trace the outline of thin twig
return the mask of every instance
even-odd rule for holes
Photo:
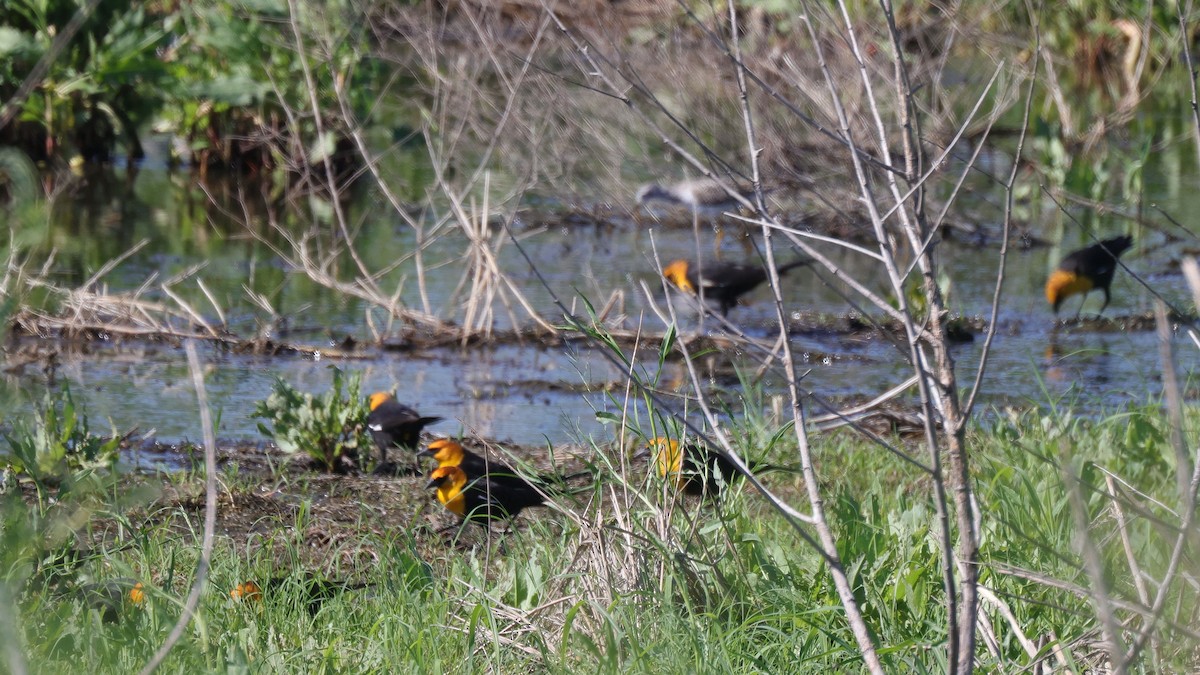
[[[1090,517],[1080,489],[1080,480],[1064,443],[1060,448],[1060,465],[1075,526],[1077,546],[1089,581],[1088,594],[1093,603],[1096,614],[1100,621],[1105,649],[1109,657],[1111,670],[1118,675],[1126,672],[1127,660],[1119,623],[1115,617],[1100,552],[1090,534]]]
[[[1171,343],[1173,336],[1172,326],[1164,303],[1154,302],[1156,329],[1159,346],[1165,407],[1170,428],[1170,441],[1175,454],[1176,462],[1175,470],[1177,481],[1179,503],[1181,511],[1186,508],[1190,467],[1190,459],[1183,427],[1184,423],[1182,399]]]
[[[1123,509],[1118,498],[1117,489],[1113,477],[1109,474],[1105,474],[1106,485],[1111,499],[1110,503],[1116,522],[1126,559],[1139,601],[1144,604],[1150,603],[1142,571],[1134,553],[1128,530],[1128,523]]]
[[[792,404],[793,423],[810,509],[810,515],[827,558],[830,571],[848,622],[867,669],[873,673],[884,673],[883,666],[879,659],[874,635],[867,625],[837,550],[837,541],[826,517],[820,484],[812,457],[796,366],[788,334],[787,316],[780,290],[780,279],[774,253],[771,228],[762,227],[768,280],[774,299],[782,350],[782,363],[787,373],[787,382]],[[744,69],[735,66],[749,157],[752,168],[758,211],[766,213],[763,195],[759,181],[758,149],[752,112],[747,97]],[[736,63],[741,64],[740,43],[737,26],[737,12],[733,0],[729,0],[728,7],[732,28],[730,32]],[[689,357],[685,362],[693,376],[693,385],[698,393],[700,386]],[[737,463],[741,459],[730,451],[731,458]],[[716,436],[727,443],[720,431],[716,429]]]
[[[293,35],[296,55],[305,81],[305,91],[309,98],[311,119],[315,127],[316,138],[324,139],[329,132],[325,127],[325,116],[320,104],[319,91],[308,60],[307,49],[299,21],[299,8],[297,0],[288,0],[289,13],[288,18]],[[349,231],[342,201],[339,197],[341,190],[337,183],[338,177],[332,162],[332,153],[324,152],[321,157],[326,185],[331,197],[328,202],[332,207],[335,221],[345,243],[345,247],[359,272],[360,282],[367,284],[369,290],[379,293],[378,286],[374,283],[373,278],[354,245],[354,238]]]
[[[181,615],[164,642],[144,668],[140,671],[140,675],[148,675],[158,668],[181,637],[196,611],[207,580],[214,540],[217,503],[216,484],[216,446],[211,415],[204,380],[204,372],[193,341],[184,344],[199,409],[205,453],[205,513],[201,549],[194,579],[189,593],[184,603]]]
[[[1193,471],[1190,481],[1181,497],[1182,520],[1181,529],[1176,538],[1167,567],[1159,586],[1152,609],[1152,616],[1135,638],[1126,657],[1126,662],[1132,662],[1148,642],[1156,624],[1160,620],[1182,556],[1185,543],[1191,532],[1195,517],[1197,492],[1200,488],[1200,461],[1192,461]],[[1196,306],[1200,307],[1200,265],[1194,257],[1184,259],[1182,267]]]
[[[998,573],[1024,579],[1047,587],[1061,590],[1070,593],[1079,598],[1086,599],[1091,598],[1091,591],[1087,588],[1049,575],[1008,564],[993,562],[988,567]],[[1144,606],[1139,603],[1114,596],[1110,596],[1109,600],[1114,608],[1140,615],[1149,619],[1155,615],[1152,609]],[[1193,640],[1200,641],[1200,632],[1188,626],[1165,619],[1161,619],[1170,629]],[[1073,610],[1069,613],[1090,619],[1094,617]],[[1031,599],[1022,597],[1023,600],[1040,604],[1048,604]]]
[[[1001,599],[987,587],[980,584],[979,591],[981,599],[991,603],[1001,614],[1009,625],[1018,642],[1030,658],[1036,658],[1038,650],[1035,644],[1028,638],[1008,604]]]
[[[1189,102],[1191,109],[1193,125],[1193,141],[1198,158],[1200,158],[1200,106],[1198,100],[1196,80],[1197,70],[1191,48],[1192,44],[1191,33],[1188,28],[1186,17],[1192,16],[1193,6],[1192,0],[1187,0],[1186,9],[1179,3],[1175,3],[1178,22],[1180,27],[1181,45],[1188,70],[1188,80],[1191,97]]]
[[[906,296],[903,278],[897,267],[892,236],[887,232],[878,205],[873,184],[857,154],[850,154],[861,199],[867,209],[886,273],[901,314],[909,349],[909,361],[918,376],[918,389],[924,416],[925,443],[929,453],[941,551],[943,586],[947,611],[947,659],[959,673],[963,671],[963,659],[974,660],[969,645],[973,643],[975,626],[972,584],[964,582],[961,592],[968,595],[961,604],[955,581],[954,549],[951,539],[950,517],[936,424],[945,414],[941,387],[947,387],[950,401],[954,399],[952,366],[941,382],[936,382],[926,359]],[[889,5],[882,7],[888,19],[898,93],[901,98],[901,126],[906,133],[907,177],[919,171],[919,147],[911,142],[913,115],[910,89],[903,81],[905,74],[898,34]],[[884,163],[892,166],[887,134],[847,7],[840,0],[837,4],[842,16],[844,34],[859,70],[860,81],[868,100],[868,108],[875,121]],[[806,1],[804,24],[813,44],[842,133],[852,147],[856,145],[839,89],[830,72],[813,25],[807,15],[812,13],[811,3]],[[965,568],[959,573],[969,577],[975,574],[972,541],[973,519],[970,515],[969,478],[962,478],[964,466],[959,461],[956,467],[960,543],[964,542]],[[920,253],[920,237],[904,208],[899,213],[902,230],[922,264],[929,317],[938,322],[943,308],[927,253]],[[885,181],[898,205],[904,202],[893,173],[886,173]],[[941,363],[947,356],[943,336],[936,332],[931,340]],[[918,188],[916,210],[919,216],[924,190]],[[957,418],[946,421],[951,428],[958,425]],[[957,452],[950,452],[951,460],[962,459]]]
[[[1035,54],[1024,109],[1020,135],[1013,155],[1014,160],[1011,172],[1004,186],[1005,202],[1001,244],[989,320],[984,344],[981,350],[974,382],[963,406],[963,420],[969,419],[982,384],[992,347],[997,331],[998,314],[1003,292],[1014,203],[1014,186],[1021,164],[1020,160],[1029,126],[1040,51],[1035,50]],[[1040,34],[1035,23],[1035,40],[1040,43]]]

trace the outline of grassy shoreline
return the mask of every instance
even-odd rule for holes
[[[421,478],[328,477],[301,470],[224,470],[220,482],[218,542],[199,614],[167,661],[167,671],[380,672],[414,671],[799,672],[860,670],[861,662],[823,561],[747,486],[733,491],[717,504],[676,497],[633,464],[623,476],[616,470],[566,509],[530,512],[509,535],[437,529],[451,522],[423,489]],[[982,584],[994,597],[982,607],[995,643],[981,641],[977,656],[982,669],[1012,672],[1045,656],[1075,670],[1103,666],[1096,619],[1076,544],[1079,532],[1070,515],[1064,464],[1081,477],[1091,540],[1101,553],[1111,596],[1118,604],[1139,602],[1120,531],[1149,579],[1161,578],[1174,537],[1166,527],[1175,481],[1165,415],[1152,408],[1130,408],[1095,420],[1059,413],[1000,416],[969,434],[982,520]],[[97,481],[93,494],[81,489],[30,520],[28,500],[7,494],[5,544],[41,526],[4,555],[6,591],[14,597],[21,652],[34,673],[79,669],[121,673],[144,665],[174,622],[195,566],[203,500],[194,473]],[[889,671],[943,671],[945,608],[933,507],[915,471],[885,452],[845,433],[822,436],[813,447],[839,549]],[[1195,642],[1175,629],[1193,625],[1198,595],[1186,585],[1164,612],[1165,648],[1142,657],[1144,670],[1184,669],[1195,663]],[[123,577],[144,581],[148,600],[140,606],[125,601],[115,621],[106,622],[72,591],[81,584]],[[42,558],[49,549],[66,550],[69,532],[102,544],[76,564]],[[229,590],[247,579],[286,578],[258,601],[230,599]],[[308,578],[364,587],[333,592],[310,612]],[[778,492],[799,502],[803,487],[797,478],[776,475],[765,479]],[[1105,475],[1119,477],[1118,499],[1109,496]],[[1039,649],[1034,658],[1022,647],[1021,638]],[[1184,573],[1200,572],[1185,558]]]

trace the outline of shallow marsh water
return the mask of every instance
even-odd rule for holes
[[[43,245],[57,249],[56,275],[65,285],[82,280],[144,239],[149,242],[102,280],[114,291],[136,288],[152,275],[166,280],[196,264],[232,330],[245,338],[261,331],[279,339],[322,347],[349,337],[369,343],[368,312],[378,327],[384,325],[382,314],[319,286],[277,260],[268,247],[222,216],[187,174],[145,169],[135,173],[97,174],[75,199],[60,201]],[[595,412],[620,412],[626,397],[621,373],[597,351],[580,344],[546,347],[529,342],[395,352],[368,348],[364,358],[335,362],[341,368],[362,371],[364,390],[393,389],[423,412],[447,417],[435,432],[474,434],[526,444],[612,438]],[[1091,410],[1147,400],[1159,393],[1159,352],[1153,331],[1056,329],[1041,289],[1047,273],[1064,252],[1089,242],[1073,223],[1043,205],[1036,222],[1018,224],[1037,237],[1062,242],[1059,246],[1012,247],[996,339],[982,393],[985,404],[1041,405],[1065,396]],[[657,333],[665,329],[642,294],[643,280],[661,307],[663,298],[654,258],[696,257],[697,235],[691,228],[665,228],[652,214],[639,220],[619,208],[594,218],[538,214],[539,227],[530,226],[523,214],[513,222],[522,246],[560,298],[581,313],[583,297],[599,308],[616,288],[624,291],[626,325]],[[70,381],[96,427],[152,429],[163,442],[199,438],[199,426],[182,351],[162,344],[126,344],[62,351],[58,374]],[[249,411],[269,393],[275,376],[314,393],[329,386],[331,361],[291,356],[241,356],[208,350],[209,394],[220,416],[220,436],[243,439],[261,438]],[[879,338],[814,329],[792,336],[811,389],[831,399],[877,395],[906,378],[897,350]],[[939,251],[950,279],[950,304],[957,315],[988,317],[1000,230],[994,206],[972,203],[967,195],[964,209],[983,214],[987,243],[947,240]],[[412,250],[414,237],[369,190],[362,190],[349,205],[366,265],[378,270]],[[1181,308],[1189,308],[1175,261],[1191,240],[1171,244],[1154,231],[1138,229],[1136,248],[1123,260]],[[461,232],[440,237],[426,249],[426,290],[435,314],[457,316],[453,293],[462,280],[467,242]],[[846,315],[847,303],[809,270],[799,268],[783,279],[788,307],[805,322],[817,315]],[[1199,198],[1177,166],[1149,168],[1146,200],[1172,213],[1187,213]],[[503,245],[499,261],[538,311],[553,321],[562,314],[512,243]],[[729,317],[753,337],[774,338],[773,306],[764,287],[751,294]],[[1142,316],[1151,310],[1152,295],[1122,271],[1118,272],[1106,317]],[[405,301],[419,307],[420,300],[411,260],[382,281],[386,289],[402,283]],[[46,380],[26,371],[8,374],[6,389],[36,399]],[[977,367],[983,336],[954,350],[966,385]],[[213,321],[217,313],[191,277],[173,288]],[[862,279],[877,278],[870,262],[830,248],[830,254]],[[281,320],[267,328],[263,311],[247,300],[246,287],[266,297]],[[1186,374],[1200,364],[1197,351],[1180,342],[1179,365]],[[1127,231],[1128,223],[1107,217],[1091,224],[1103,235]],[[729,236],[722,249],[726,260],[746,257],[736,237]],[[711,257],[709,224],[700,223],[701,256]],[[606,201],[631,207],[633,184],[628,195],[608,195]],[[496,303],[496,328],[509,328],[508,313]],[[684,332],[694,328],[694,314],[680,305]],[[642,356],[649,373],[656,369],[653,346]],[[1099,309],[1099,293],[1089,298],[1085,314]],[[769,393],[783,391],[770,376],[763,382]],[[1005,169],[1001,156],[988,159],[996,171]],[[676,364],[666,379],[683,381]],[[1071,316],[1079,300],[1070,300],[1064,313]],[[713,384],[737,389],[728,377]],[[518,322],[528,321],[517,307]]]

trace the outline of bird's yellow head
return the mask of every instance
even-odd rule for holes
[[[465,453],[463,447],[458,443],[449,439],[437,439],[429,444],[428,448],[418,455],[431,457],[438,461],[440,467],[454,466],[455,467],[460,466],[464,458]]]
[[[1073,295],[1090,291],[1094,286],[1093,280],[1088,276],[1062,270],[1055,270],[1050,276],[1046,284],[1045,291],[1047,300],[1052,307],[1056,314],[1062,302]]]
[[[142,605],[145,601],[145,593],[143,584],[141,582],[137,582],[130,590],[128,595],[130,602],[136,605]]]
[[[374,392],[368,398],[368,404],[371,411],[375,410],[380,406],[389,401],[394,400],[394,398],[390,393],[384,392]]]
[[[230,597],[234,600],[256,601],[261,602],[262,598],[262,591],[259,585],[253,581],[246,581],[238,584],[229,593]]]
[[[662,271],[664,277],[682,290],[691,293],[696,293],[696,289],[688,279],[688,275],[689,265],[688,261],[680,259],[669,263]]]
[[[654,454],[654,461],[658,474],[664,478],[674,476],[677,484],[681,485],[685,481],[682,474],[683,462],[683,450],[678,440],[665,437],[654,437],[647,442],[647,449]]]
[[[448,510],[461,516],[465,514],[465,498],[463,494],[463,489],[467,483],[467,478],[462,469],[456,466],[440,466],[431,473],[427,488],[436,488],[436,494],[438,501],[444,505]]]

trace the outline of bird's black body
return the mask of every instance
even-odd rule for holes
[[[664,268],[664,275],[683,290],[695,293],[703,293],[704,297],[717,302],[723,315],[727,315],[730,309],[737,305],[738,299],[767,280],[768,276],[767,270],[758,265],[720,262],[706,263],[699,271],[690,261],[678,260]],[[781,275],[796,267],[809,264],[810,260],[797,260],[778,266],[777,271]]]
[[[230,597],[236,600],[262,602],[264,594],[278,594],[282,596],[299,598],[303,600],[310,615],[315,615],[323,603],[345,592],[367,588],[370,584],[360,583],[352,583],[308,576],[295,577],[280,576],[266,579],[262,582],[248,581],[240,583],[230,593]]]
[[[447,509],[457,514],[466,521],[485,526],[491,521],[513,520],[524,509],[543,505],[545,500],[543,494],[518,476],[512,476],[513,480],[487,474],[470,477],[459,467],[450,466],[434,469],[428,487],[438,489],[438,498]]]
[[[111,623],[117,621],[125,607],[142,602],[134,598],[145,597],[140,594],[141,585],[134,579],[122,577],[108,580],[82,584],[74,590],[74,595],[87,606],[96,609],[104,622]]]
[[[528,479],[505,463],[487,458],[464,448],[461,444],[449,439],[439,439],[432,442],[428,448],[419,452],[417,457],[431,457],[439,462],[439,466],[457,466],[465,472],[468,481],[486,476],[490,480],[498,484],[509,486],[516,490],[538,490],[560,493],[567,491],[569,480],[592,474],[586,471],[565,475],[554,473],[540,473],[531,475]]]
[[[376,393],[370,397],[370,412],[365,420],[375,443],[380,450],[381,464],[387,464],[386,452],[394,446],[409,450],[415,450],[419,445],[420,434],[425,426],[441,421],[442,417],[432,416],[422,416],[414,409],[397,401],[390,394]]]
[[[1103,312],[1110,300],[1110,288],[1118,265],[1116,260],[1133,245],[1132,236],[1121,236],[1105,240],[1073,252],[1065,256],[1047,282],[1047,296],[1055,312],[1066,298],[1078,293],[1086,294],[1095,289],[1101,289],[1105,299],[1100,311]]]
[[[490,518],[514,518],[524,509],[543,505],[545,501],[543,494],[532,485],[517,476],[484,475],[470,478],[466,491],[468,506],[467,512],[471,514],[480,512],[485,502],[492,505],[489,513],[494,513],[497,509],[500,513],[486,516]]]
[[[713,452],[708,446],[687,443],[684,447],[682,461],[684,474],[683,489],[686,494],[697,495],[718,495],[723,483],[728,486],[733,480],[741,475],[734,464],[724,454]]]

